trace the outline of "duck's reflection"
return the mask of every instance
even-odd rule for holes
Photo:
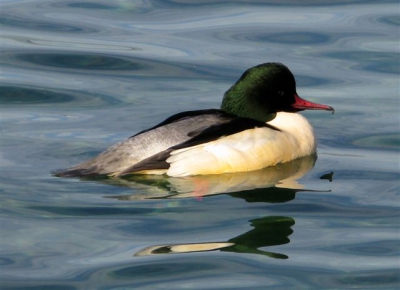
[[[239,198],[249,202],[278,203],[287,202],[294,199],[297,192],[304,190],[302,185],[296,181],[313,168],[317,157],[313,155],[286,163],[256,171],[241,173],[178,178],[146,175],[140,176],[132,176],[125,180],[110,180],[115,184],[143,189],[140,194],[136,194],[120,196],[107,196],[111,198],[122,200],[161,199],[170,198],[188,198],[192,197],[201,198],[218,194],[227,194],[235,198]],[[255,219],[249,221],[252,229],[240,235],[225,241],[213,241],[200,243],[170,244],[153,245],[145,248],[136,253],[135,256],[141,256],[212,251],[217,250],[227,252],[259,254],[273,258],[282,259],[289,258],[285,254],[266,251],[265,247],[282,245],[290,242],[289,237],[293,232],[292,227],[295,223],[294,218],[282,216],[267,216]]]
[[[148,247],[137,252],[134,256],[144,256],[162,254],[171,254],[196,252],[213,251],[218,250],[227,252],[259,254],[278,259],[287,259],[288,257],[283,254],[260,250],[260,248],[264,247],[281,245],[289,243],[290,241],[288,237],[293,232],[291,228],[295,223],[293,219],[289,217],[282,217],[269,216],[252,220],[250,222],[253,229],[243,234],[233,238],[225,242],[196,243],[182,244],[157,245]]]
[[[227,193],[235,197],[243,198],[247,201],[256,201],[275,202],[269,200],[275,200],[273,191],[280,195],[280,198],[289,200],[294,198],[294,193],[302,189],[303,186],[296,181],[313,168],[316,160],[316,155],[312,155],[286,163],[271,167],[255,171],[238,173],[215,175],[205,175],[185,177],[171,177],[152,175],[135,175],[123,180],[117,179],[108,180],[105,182],[123,186],[135,187],[135,189],[143,189],[138,193],[130,195],[114,196],[107,196],[105,197],[123,200],[154,199],[161,198],[186,198],[193,197],[200,198],[212,195]],[[263,196],[266,188],[268,188],[268,196]],[[279,189],[292,189],[292,192],[288,191],[283,191]]]

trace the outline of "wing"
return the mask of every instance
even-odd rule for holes
[[[131,138],[137,137],[136,136],[167,125],[181,121],[187,119],[200,116],[214,116],[222,119],[220,120],[222,121],[226,118],[230,119],[234,117],[233,115],[224,112],[224,111],[217,109],[204,109],[206,110],[201,110],[187,111],[175,114],[176,115],[171,116],[160,123],[148,129],[142,131],[130,137]],[[190,134],[190,132],[187,133]]]
[[[168,175],[176,176],[217,173],[223,172],[210,172],[209,168],[220,168],[219,171],[223,170],[222,165],[214,166],[222,160],[227,160],[228,164],[232,160],[238,160],[241,154],[237,148],[246,148],[246,144],[257,142],[253,137],[254,130],[261,129],[278,132],[279,130],[274,127],[263,122],[257,121],[252,119],[235,117],[228,122],[210,126],[200,132],[196,132],[192,138],[188,140],[149,157],[126,169],[119,175],[125,175],[135,173],[150,173],[161,169],[167,171],[168,169]],[[208,149],[213,148],[213,153]],[[255,132],[259,135],[263,132]],[[230,165],[235,167],[235,163]]]
[[[85,162],[67,170],[54,173],[59,176],[72,177],[92,176],[101,175],[118,175],[128,168],[149,157],[157,154],[175,145],[183,143],[188,140],[201,133],[204,129],[216,124],[222,124],[230,121],[235,117],[220,110],[212,109],[208,110],[188,111],[174,115],[155,126],[147,130],[142,131],[126,140],[112,146],[97,156]]]

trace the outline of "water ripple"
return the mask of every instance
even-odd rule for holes
[[[100,3],[82,2],[76,2],[72,3],[68,2],[65,6],[73,8],[92,9],[101,9],[107,10],[116,9],[116,6],[109,5],[111,4],[109,3]]]
[[[26,17],[9,14],[2,13],[1,15],[0,22],[2,26],[27,30],[36,30],[46,32],[46,31],[51,32],[57,32],[92,33],[99,32],[96,29],[87,27],[79,26],[75,26],[68,24],[64,24],[55,22],[54,20],[50,21],[46,21],[37,19],[38,18],[32,19]]]
[[[398,253],[399,241],[395,240],[377,240],[379,241],[360,242],[353,244],[346,244],[338,246],[334,249],[329,249],[330,251],[334,251],[340,254],[345,254],[359,256],[364,256],[387,257],[395,257]]]
[[[92,73],[117,74],[125,74],[137,76],[148,76],[155,77],[159,76],[166,77],[177,77],[209,78],[217,76],[223,76],[221,69],[214,66],[207,66],[201,65],[195,66],[188,64],[162,61],[143,58],[133,56],[113,55],[101,53],[78,52],[58,51],[60,52],[48,51],[24,52],[14,52],[8,51],[3,54],[2,62],[10,67],[21,67],[27,69],[35,69],[40,68],[42,72],[44,69],[62,72],[70,71],[75,73],[80,72],[86,75],[88,72]]]
[[[146,68],[144,64],[125,59],[118,57],[97,54],[61,53],[22,53],[15,56],[20,60],[37,65],[44,66],[62,68],[69,68],[89,70],[138,70]]]
[[[391,15],[380,17],[378,19],[379,22],[390,25],[398,27],[399,25],[400,27],[400,16],[397,14],[393,14],[395,15]]]
[[[48,106],[48,104],[58,105],[57,104],[65,106],[69,102],[71,106],[90,107],[98,107],[114,105],[118,105],[122,103],[121,101],[109,96],[97,93],[80,91],[57,89],[52,89],[41,87],[30,87],[10,85],[2,85],[0,89],[2,93],[0,96],[0,102],[3,106],[10,105],[37,105]]]
[[[400,74],[400,68],[398,63],[400,55],[399,53],[386,52],[368,51],[336,51],[323,54],[326,57],[333,58],[337,59],[348,60],[352,62],[356,62],[357,64],[352,66],[352,69],[362,71],[371,71],[387,73],[394,74]]]
[[[319,44],[328,42],[332,38],[327,34],[307,32],[287,32],[285,33],[275,33],[258,36],[253,36],[251,35],[246,38],[253,41],[264,41],[276,43],[289,44]]]

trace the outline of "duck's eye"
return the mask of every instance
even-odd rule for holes
[[[284,96],[285,94],[285,92],[283,91],[278,91],[278,95],[280,96]]]

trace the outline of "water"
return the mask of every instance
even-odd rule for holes
[[[302,5],[294,1],[189,1],[32,1],[1,1],[1,48],[2,52],[1,107],[1,288],[7,289],[396,289],[400,286],[399,217],[399,35],[400,21],[397,1],[317,1]],[[333,106],[337,113],[309,112],[304,113],[314,126],[319,140],[318,159],[311,157],[281,166],[247,174],[191,178],[184,180],[169,178],[138,178],[125,182],[53,178],[50,171],[74,165],[100,152],[108,146],[155,124],[174,113],[187,110],[219,107],[222,95],[246,68],[268,61],[284,62],[295,73],[300,97]]]

